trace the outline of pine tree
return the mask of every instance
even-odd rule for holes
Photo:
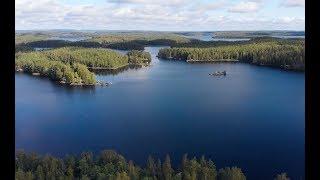
[[[280,173],[282,174],[277,174],[276,178],[273,180],[290,180],[290,179],[287,175],[286,173]]]
[[[163,175],[165,180],[170,180],[172,179],[173,169],[172,170],[170,156],[167,154],[164,162],[162,168]]]
[[[149,155],[147,162],[147,170],[146,168],[147,172],[147,175],[150,176],[154,177],[156,174],[156,169],[155,165],[154,160],[151,155],[150,157]]]

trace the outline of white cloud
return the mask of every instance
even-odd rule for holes
[[[110,29],[108,30],[117,29],[128,30],[132,29],[151,30],[194,30],[198,31],[211,30],[219,30],[274,29],[280,28],[287,29],[304,29],[304,19],[296,17],[284,17],[275,19],[272,17],[263,17],[257,14],[237,14],[234,18],[233,13],[224,12],[230,5],[225,0],[221,0],[208,3],[208,2],[199,3],[199,1],[177,7],[173,6],[166,6],[158,0],[155,1],[160,4],[123,4],[106,2],[98,4],[91,3],[85,4],[68,4],[64,1],[58,0],[16,0],[16,29],[23,29]],[[251,0],[249,4],[245,5],[245,9],[233,6],[234,10],[242,12],[254,12],[261,8],[262,0]],[[124,1],[138,1],[141,3],[145,0],[121,0]],[[187,0],[173,0],[172,2],[182,2]],[[250,5],[250,3],[257,3],[257,5]]]
[[[282,6],[287,7],[304,7],[305,5],[305,0],[284,0],[281,4]]]
[[[233,6],[229,9],[229,12],[238,13],[247,13],[256,12],[261,8],[261,4],[259,2],[253,1],[249,1],[247,2],[240,2],[240,3]]]
[[[166,6],[175,5],[173,6],[183,5],[190,2],[190,0],[168,0],[170,1],[162,0],[110,0],[107,2],[115,3],[119,3],[136,4],[142,4],[146,5],[150,4],[157,5],[168,5]]]
[[[277,18],[277,19],[273,21],[276,23],[292,24],[295,23],[303,23],[304,25],[305,20],[304,18],[292,17],[279,17],[281,18]]]
[[[223,0],[221,1],[214,2],[208,3],[202,3],[194,4],[190,9],[190,10],[195,11],[204,12],[217,10],[221,10],[225,8],[228,4]]]

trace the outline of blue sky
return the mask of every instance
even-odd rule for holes
[[[115,30],[144,30],[167,31],[205,31],[228,30],[304,30],[305,24],[305,9],[304,0],[36,0],[16,0],[15,12],[16,12],[16,30],[41,29],[54,29]]]

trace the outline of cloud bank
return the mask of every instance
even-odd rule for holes
[[[147,0],[116,0],[84,2],[69,3],[65,0],[16,0],[16,17],[16,29],[82,29],[86,30],[91,29],[120,30],[155,30],[182,31],[180,30],[193,31],[222,30],[251,30],[274,29],[281,29],[304,30],[304,15],[299,14],[295,15],[289,14],[275,14],[271,16],[266,15],[264,8],[267,2],[262,0],[240,1],[233,2],[224,0],[210,1],[174,0],[155,0],[151,1]],[[302,2],[298,0],[287,0],[277,3],[282,5],[273,8],[278,8],[293,9],[291,7],[301,7]]]

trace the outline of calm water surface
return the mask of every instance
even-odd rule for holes
[[[304,179],[304,115],[305,97],[304,82],[305,76],[301,73],[287,72],[275,69],[244,64],[189,64],[182,62],[159,60],[155,57],[160,47],[150,47],[145,49],[152,53],[153,59],[152,66],[140,69],[133,69],[114,75],[99,75],[97,79],[109,81],[113,83],[111,87],[97,87],[93,89],[66,88],[55,84],[45,78],[35,77],[22,74],[16,74],[16,149],[23,149],[40,153],[50,153],[57,156],[89,150],[97,152],[103,149],[114,149],[123,154],[127,159],[131,159],[142,165],[149,154],[163,159],[166,153],[170,154],[174,165],[179,163],[183,154],[187,153],[191,156],[205,156],[213,159],[218,167],[235,166],[241,167],[249,179],[272,179],[275,174],[286,171],[292,179]],[[211,77],[207,74],[218,70],[227,70],[227,77]]]

